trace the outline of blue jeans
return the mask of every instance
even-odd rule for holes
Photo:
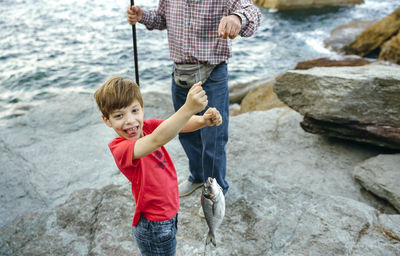
[[[155,222],[147,220],[144,216],[141,216],[137,226],[132,226],[132,234],[140,251],[142,256],[151,256],[155,255],[164,256],[175,256],[176,252],[176,248],[177,242],[176,237],[178,221],[178,213],[175,217],[169,220],[160,222]]]
[[[206,127],[194,132],[179,134],[179,139],[184,149],[189,160],[189,168],[190,172],[189,181],[195,183],[202,183],[209,177],[216,178],[218,183],[222,188],[225,195],[229,186],[225,179],[226,173],[226,146],[228,139],[229,105],[228,71],[226,62],[216,66],[207,80],[202,86],[208,97],[208,106],[217,108],[221,115],[223,122],[221,126]],[[172,77],[172,97],[175,111],[179,109],[185,102],[189,89],[183,88],[177,85]],[[208,107],[204,111],[198,114],[202,115]]]

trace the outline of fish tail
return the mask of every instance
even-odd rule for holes
[[[209,232],[206,240],[206,245],[207,245],[211,242],[215,247],[216,245],[216,241],[215,236],[214,234],[210,232],[210,234]]]

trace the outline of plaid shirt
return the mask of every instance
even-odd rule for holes
[[[170,59],[176,63],[199,63],[218,64],[226,60],[232,56],[232,47],[230,39],[223,39],[218,36],[218,28],[221,18],[228,15],[234,14],[240,17],[242,21],[242,26],[239,35],[243,37],[250,37],[255,32],[259,25],[261,20],[261,14],[257,7],[253,5],[252,0],[159,0],[159,4],[157,10],[144,10],[140,23],[144,24],[149,30],[156,29],[167,29],[170,54]]]

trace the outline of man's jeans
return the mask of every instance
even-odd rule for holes
[[[176,252],[176,248],[177,242],[176,237],[178,221],[178,217],[177,215],[170,220],[159,222],[155,222],[147,220],[144,216],[141,216],[137,226],[132,226],[132,234],[141,253],[141,255],[146,256],[158,255],[163,256],[175,256]]]
[[[223,123],[219,126],[206,127],[194,132],[188,133],[179,133],[179,139],[189,159],[189,166],[190,172],[189,181],[196,183],[202,183],[209,177],[216,178],[219,185],[223,188],[223,192],[226,193],[229,186],[225,179],[226,173],[226,153],[225,149],[228,139],[229,105],[228,72],[226,63],[224,62],[216,66],[207,80],[202,86],[208,97],[208,106],[200,115],[204,114],[208,107],[215,107],[220,113],[222,117]],[[190,89],[182,88],[176,84],[172,74],[172,97],[175,110],[177,110],[185,103],[187,94]]]

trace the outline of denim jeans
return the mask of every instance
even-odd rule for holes
[[[132,234],[140,251],[142,256],[151,256],[155,255],[164,256],[175,256],[176,252],[176,248],[177,242],[176,237],[178,221],[178,213],[175,217],[169,220],[160,222],[155,222],[147,220],[144,216],[141,216],[137,226],[132,226]]]
[[[203,112],[199,113],[201,115],[206,111],[208,107],[214,107],[220,112],[223,122],[221,126],[206,127],[194,132],[188,133],[179,133],[179,139],[189,160],[189,170],[190,172],[189,181],[196,183],[202,183],[209,177],[216,178],[217,182],[222,188],[225,194],[229,186],[225,179],[226,173],[226,146],[228,139],[229,105],[228,71],[226,62],[216,66],[207,80],[202,86],[208,97],[208,106]],[[185,103],[187,94],[190,89],[182,88],[176,84],[172,74],[172,97],[175,110],[177,110]]]

